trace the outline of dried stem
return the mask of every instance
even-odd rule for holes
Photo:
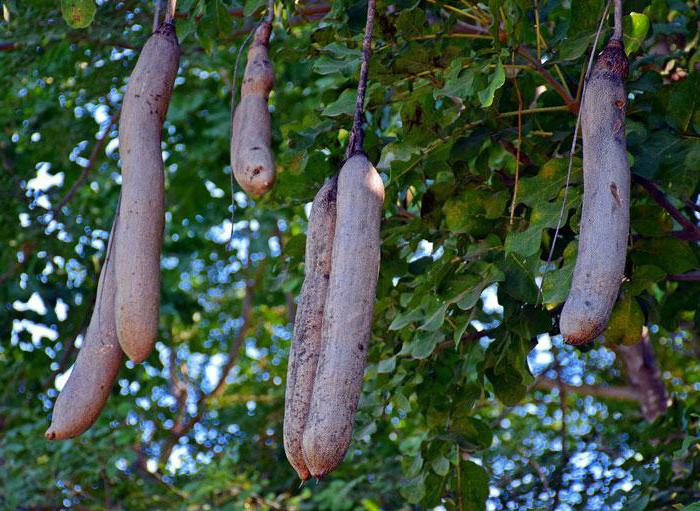
[[[166,23],[172,24],[175,17],[177,0],[168,0],[167,8],[164,21]]]
[[[154,32],[156,31],[159,25],[160,12],[161,8],[162,0],[155,0],[154,11],[152,30]]]
[[[611,39],[622,41],[623,37],[623,17],[622,0],[614,0],[614,31]]]
[[[266,20],[268,23],[272,23],[274,19],[274,0],[269,0],[268,8],[268,12]]]
[[[345,156],[346,159],[350,158],[353,154],[362,150],[363,137],[362,122],[368,75],[368,69],[371,53],[371,46],[374,18],[376,10],[376,0],[369,0],[367,10],[367,18],[362,49],[362,58],[353,123]]]

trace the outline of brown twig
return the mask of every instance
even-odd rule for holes
[[[152,27],[152,31],[155,32],[159,26],[159,22],[161,6],[163,0],[155,0],[154,11]]]
[[[364,104],[366,92],[368,76],[368,69],[371,53],[371,49],[373,26],[376,9],[376,0],[369,0],[367,8],[367,17],[362,48],[362,57],[353,124],[351,130],[345,155],[345,159],[349,159],[353,154],[362,150],[363,138],[362,121],[364,113]]]
[[[622,42],[623,36],[623,17],[622,0],[614,0],[614,31],[611,38]]]
[[[527,60],[528,62],[557,93],[564,101],[570,110],[576,108],[576,104],[575,100],[558,80],[537,61],[530,53],[527,49],[522,46],[518,46],[515,51]]]
[[[481,339],[481,338],[490,336],[494,334],[495,329],[490,329],[488,330],[476,331],[463,335],[460,340],[460,344],[471,342]],[[438,354],[443,351],[447,349],[455,347],[455,342],[451,340],[440,342],[434,349],[433,354]]]
[[[254,281],[247,283],[242,306],[242,314],[243,324],[234,338],[229,349],[227,363],[222,367],[218,382],[211,391],[200,396],[196,403],[196,415],[187,422],[182,422],[171,429],[170,434],[161,449],[160,458],[161,464],[165,464],[178,440],[192,429],[203,417],[209,401],[219,395],[225,387],[228,375],[234,366],[240,354],[240,349],[246,337],[251,324],[252,306],[253,295],[262,278],[264,265],[260,265]]]
[[[266,20],[268,23],[272,23],[274,19],[274,0],[269,0],[268,7],[268,12]]]
[[[172,24],[175,17],[176,11],[176,6],[177,0],[168,0],[166,12],[164,20],[165,24],[166,23]]]
[[[561,383],[568,393],[576,394],[604,399],[627,401],[638,401],[638,395],[632,387],[626,386],[612,386],[604,387],[592,385],[573,385]],[[559,382],[543,377],[539,377],[532,386],[533,389],[549,391],[559,387]]]
[[[666,279],[670,281],[691,282],[695,282],[700,281],[700,270],[694,270],[686,273],[678,274],[671,274],[667,275]]]
[[[80,175],[66,194],[59,202],[57,206],[53,208],[52,213],[53,217],[57,217],[62,208],[69,202],[88,176],[88,175],[95,167],[108,138],[109,133],[112,128],[118,121],[121,109],[117,109],[110,119],[109,123],[101,137],[97,139],[89,158],[87,165],[83,169]]]

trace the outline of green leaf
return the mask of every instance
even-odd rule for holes
[[[560,192],[565,185],[568,168],[568,159],[564,158],[555,158],[548,161],[541,167],[537,175],[533,177],[521,179],[519,187],[518,202],[533,208],[544,201],[549,201],[559,196]],[[582,162],[580,158],[574,158],[572,162],[572,167],[570,180],[570,184],[579,184],[582,180]]]
[[[435,331],[441,328],[444,322],[444,318],[449,304],[438,302],[434,302],[429,309],[428,308],[425,312],[426,319],[419,328],[420,330],[431,331]]]
[[[478,96],[482,107],[487,108],[491,106],[493,102],[495,93],[498,89],[504,85],[505,81],[505,72],[501,61],[499,60],[494,73],[490,78],[488,85],[486,88],[479,92]]]
[[[500,401],[507,406],[515,406],[524,398],[527,392],[527,386],[523,385],[520,375],[515,371],[510,368],[506,371],[498,373],[491,369],[486,370],[485,374],[493,386],[495,394]]]
[[[407,9],[401,11],[395,22],[395,26],[399,33],[404,37],[408,37],[422,34],[424,31],[427,24],[425,12],[421,9]]]
[[[562,60],[575,60],[582,56],[586,50],[591,44],[595,38],[595,32],[587,32],[567,39],[563,41],[559,49],[559,55]]]
[[[635,12],[631,12],[629,16],[625,16],[623,24],[624,28],[623,35],[625,50],[628,55],[638,50],[646,37],[647,34],[650,27],[650,19],[644,14]]]
[[[268,2],[265,0],[246,0],[244,7],[244,17],[249,17],[256,13],[260,9],[267,6]]]
[[[351,115],[354,113],[356,98],[356,91],[352,89],[346,89],[340,95],[337,100],[327,105],[322,112],[324,116],[334,117],[342,115]]]
[[[698,267],[698,262],[697,257],[688,244],[676,238],[656,238],[636,241],[631,256],[633,261],[639,265],[654,265],[660,267],[668,273],[683,273]]]
[[[401,485],[400,490],[401,497],[405,498],[408,503],[415,504],[419,503],[423,498],[425,494],[425,478],[423,474],[419,474],[419,475],[407,481],[406,484]]]
[[[630,294],[633,296],[637,296],[641,294],[655,283],[665,279],[666,273],[662,269],[654,265],[642,265],[635,268],[635,269],[629,282],[625,283],[624,286],[625,292]]]
[[[413,358],[418,359],[424,359],[431,355],[434,350],[436,345],[444,339],[444,334],[441,332],[428,332],[418,331],[410,345],[410,353]]]
[[[460,463],[461,475],[461,479],[462,511],[483,511],[486,505],[486,501],[489,493],[489,475],[483,467],[471,461],[463,461]]]
[[[521,257],[509,254],[501,265],[501,268],[505,275],[505,280],[502,285],[504,291],[517,300],[527,303],[535,303],[538,293],[538,288],[532,275],[525,265]]]
[[[543,281],[542,288],[543,302],[548,305],[558,305],[562,303],[566,300],[570,289],[575,263],[571,262],[558,269],[548,271]]]
[[[635,297],[631,293],[626,293],[622,298],[618,300],[612,312],[606,328],[602,335],[604,336],[606,343],[613,345],[623,344],[628,345],[637,344],[640,340],[644,323],[644,315]]]
[[[476,418],[468,415],[470,411],[465,409],[463,413],[458,412],[453,418],[450,431],[457,434],[457,440],[462,449],[473,451],[487,449],[493,444],[493,433],[487,424]]]
[[[413,309],[397,315],[389,326],[389,330],[399,330],[410,324],[423,318],[424,314],[421,305]]]
[[[443,211],[447,227],[453,232],[471,234],[475,236],[484,236],[489,232],[493,224],[492,220],[496,219],[504,210],[507,200],[507,193],[501,192],[489,194],[475,189],[466,189],[458,196],[450,199],[444,204]]]
[[[434,98],[446,97],[455,98],[462,100],[474,94],[474,87],[475,71],[472,69],[464,69],[468,62],[466,59],[455,59],[450,64],[445,74],[444,84],[442,88],[434,90]]]
[[[353,60],[337,60],[324,55],[314,60],[313,70],[317,73],[323,75],[335,75],[352,76],[358,68],[360,63],[359,59]]]
[[[96,13],[96,6],[93,0],[61,0],[61,8],[63,17],[67,24],[74,28],[85,28],[91,25]]]
[[[396,357],[392,356],[379,362],[377,366],[377,372],[381,374],[393,373],[395,369],[396,365]]]
[[[692,125],[700,128],[700,98],[698,92],[700,89],[700,72],[692,71],[687,78],[672,86],[669,101],[667,113],[667,120],[672,126],[683,133],[687,133]]]
[[[444,477],[448,474],[450,465],[449,460],[440,454],[436,458],[432,460],[431,465],[434,472],[439,475]]]

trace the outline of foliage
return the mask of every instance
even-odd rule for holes
[[[0,155],[1,159],[0,264],[0,507],[6,509],[431,509],[677,509],[699,500],[700,285],[678,277],[698,268],[697,228],[700,155],[698,1],[662,0],[624,2],[629,60],[628,148],[634,176],[630,246],[626,280],[611,330],[587,353],[561,345],[557,324],[575,261],[582,188],[581,161],[574,159],[562,227],[540,297],[538,289],[560,214],[581,75],[603,6],[603,0],[540,0],[536,17],[532,3],[520,0],[379,2],[367,105],[365,151],[382,172],[387,191],[382,232],[382,260],[370,356],[352,446],[342,467],[325,481],[299,488],[282,449],[281,427],[292,302],[302,283],[307,204],[325,179],[338,170],[351,123],[366,2],[339,1],[327,4],[280,1],[270,50],[277,77],[271,104],[279,182],[270,194],[256,202],[237,191],[230,224],[228,146],[232,68],[239,47],[268,2],[181,0],[176,23],[184,56],[164,132],[167,210],[164,248],[160,343],[144,365],[126,364],[99,422],[79,439],[55,444],[42,439],[51,408],[73,360],[90,312],[120,185],[116,120],[126,81],[151,25],[152,2],[99,2],[90,25],[92,2],[3,1],[0,50]],[[559,386],[550,391],[536,384],[543,380],[598,387],[621,386],[625,376],[614,343],[630,342],[647,326],[673,406],[651,425],[642,421],[638,402],[602,399]],[[83,172],[87,177],[64,206],[54,210]],[[231,373],[220,374],[231,356],[238,357]],[[522,99],[522,134],[518,134],[519,95]],[[233,228],[233,252],[225,247]]]

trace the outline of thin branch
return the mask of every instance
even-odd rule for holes
[[[371,53],[371,49],[373,26],[376,9],[376,0],[369,0],[367,8],[367,17],[362,48],[362,57],[353,124],[349,138],[348,144],[344,158],[348,159],[355,153],[362,150],[363,139],[362,120],[364,113],[364,104],[366,92],[368,75],[368,69]]]
[[[95,167],[108,138],[109,133],[114,126],[118,121],[121,109],[117,109],[110,119],[109,123],[101,137],[97,139],[87,164],[83,169],[80,175],[69,190],[52,211],[53,217],[57,216],[65,205],[69,202],[86,179],[89,174]]]
[[[533,57],[527,49],[522,46],[518,46],[515,51],[527,60],[549,85],[559,94],[569,108],[572,109],[576,107],[576,103],[575,100],[559,81],[537,61],[535,57]]]
[[[694,270],[686,273],[678,274],[671,274],[667,275],[666,279],[670,281],[676,281],[695,282],[700,281],[700,270]]]
[[[610,386],[606,387],[583,384],[578,386],[563,383],[562,386],[570,393],[604,399],[627,401],[639,401],[638,395],[632,387],[626,386]],[[559,387],[557,381],[543,377],[539,377],[531,387],[538,390],[550,391]]]
[[[226,386],[226,379],[234,366],[240,354],[240,349],[246,337],[251,324],[252,304],[253,294],[260,283],[265,265],[261,265],[257,272],[255,280],[246,284],[245,294],[243,301],[241,316],[243,320],[243,324],[234,338],[229,349],[227,362],[222,368],[217,383],[211,391],[200,396],[196,403],[196,415],[185,423],[180,423],[178,428],[173,427],[160,452],[160,461],[162,465],[166,464],[172,451],[178,440],[192,429],[204,416],[208,402],[220,394]]]
[[[268,23],[272,23],[274,19],[274,0],[269,0],[268,7],[268,12],[266,20]]]
[[[460,344],[476,341],[484,337],[492,336],[496,328],[492,329],[472,332],[464,335],[460,340]],[[447,341],[444,341],[438,344],[432,354],[438,354],[443,351],[447,349],[455,347],[455,343],[452,339]]]
[[[670,214],[672,218],[678,222],[684,229],[695,236],[700,240],[700,229],[697,225],[687,218],[674,206],[671,203],[663,192],[651,181],[637,174],[632,174],[632,181],[643,187],[654,201],[655,201]]]
[[[330,12],[331,8],[331,3],[320,3],[306,6],[302,5],[295,5],[295,13],[306,20],[312,20],[324,16]],[[241,7],[236,7],[228,9],[228,15],[237,18],[244,18],[244,9]],[[176,13],[175,18],[187,18],[191,15],[186,12],[179,12],[181,13]],[[202,15],[197,15],[194,20],[199,21]]]

